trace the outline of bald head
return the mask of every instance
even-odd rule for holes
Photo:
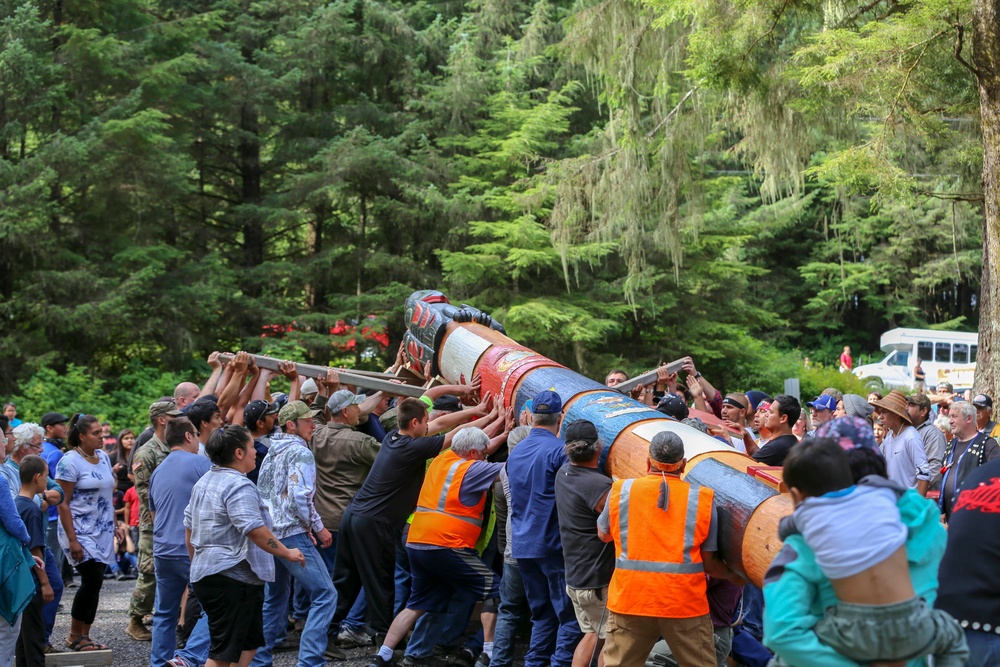
[[[200,394],[200,390],[199,386],[191,382],[182,382],[176,386],[173,395],[177,409],[182,409],[196,400]]]

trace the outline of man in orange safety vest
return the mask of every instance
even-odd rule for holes
[[[713,490],[690,484],[679,479],[686,463],[682,439],[671,431],[655,434],[650,444],[647,476],[636,479],[621,479],[614,482],[604,511],[598,519],[598,532],[603,541],[614,542],[616,553],[615,571],[609,586],[607,605],[608,613],[604,659],[605,667],[641,667],[660,636],[665,639],[680,667],[716,667],[712,621],[709,615],[706,574],[741,581],[717,555],[717,524]]]

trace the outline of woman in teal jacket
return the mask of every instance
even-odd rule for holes
[[[838,603],[831,584],[820,570],[813,553],[799,534],[794,534],[787,537],[782,549],[772,562],[764,580],[764,644],[777,655],[773,665],[789,665],[793,667],[859,667],[857,663],[843,656],[820,642],[812,628],[824,615],[825,609]],[[909,528],[906,546],[911,578],[916,595],[925,599],[931,607],[937,595],[937,572],[946,544],[946,532],[941,523],[937,506],[910,488],[899,495],[898,505],[902,521]],[[875,448],[872,430],[863,419],[843,416],[823,426],[817,433],[817,437],[830,437],[847,449],[856,482],[870,473],[886,477],[884,460]],[[907,667],[926,667],[925,657],[908,662]]]
[[[13,666],[15,647],[20,627],[20,615],[35,594],[35,585],[30,570],[38,564],[25,546],[30,540],[27,530],[17,511],[6,479],[0,476],[0,667],[9,667]]]

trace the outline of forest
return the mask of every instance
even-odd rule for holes
[[[379,368],[391,360],[403,332],[403,301],[415,289],[434,289],[493,314],[516,340],[597,379],[616,366],[633,373],[690,354],[720,388],[779,390],[781,380],[801,372],[803,356],[832,369],[844,344],[853,347],[856,363],[878,353],[878,335],[896,325],[972,331],[979,327],[990,196],[984,199],[985,49],[975,52],[970,34],[985,39],[973,0],[719,0],[332,0],[0,0],[0,395],[68,409],[156,395],[178,378],[201,376],[209,351],[241,349],[317,363]]]

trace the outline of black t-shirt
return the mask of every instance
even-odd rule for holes
[[[757,450],[752,457],[755,460],[770,466],[782,466],[785,459],[791,448],[799,442],[794,435],[783,435],[770,440]]]
[[[996,625],[1000,620],[1000,559],[1000,459],[984,464],[968,475],[962,484],[948,525],[946,550],[940,565],[938,595],[934,607],[944,610],[960,621],[967,621],[970,628],[983,624]]]
[[[417,438],[401,434],[394,429],[384,439],[367,478],[351,502],[348,508],[353,514],[401,527],[415,508],[426,471],[427,461],[442,452],[445,436],[441,435]]]
[[[614,569],[615,555],[613,543],[601,542],[597,532],[597,521],[600,511],[594,509],[611,488],[612,480],[597,469],[565,464],[558,470],[555,479],[555,495],[560,535],[565,561],[565,575],[567,586],[576,589],[597,589],[609,585]]]

